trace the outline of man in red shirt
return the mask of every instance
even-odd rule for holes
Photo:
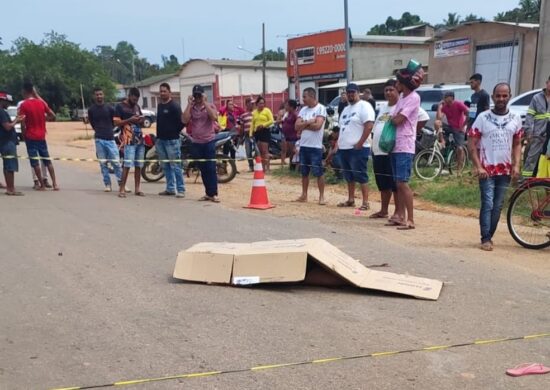
[[[52,181],[53,189],[58,192],[59,188],[56,179],[55,173],[48,150],[46,140],[46,119],[55,120],[55,113],[51,110],[47,104],[37,93],[32,83],[26,81],[23,86],[23,92],[24,100],[19,109],[19,115],[26,117],[22,124],[22,131],[25,141],[28,155],[30,159],[30,163],[39,181],[39,186],[37,190],[43,191],[46,189],[40,166],[40,159],[44,162],[48,169]]]
[[[444,100],[440,103],[437,114],[437,120],[441,120],[443,114],[446,116],[448,125],[447,132],[452,133],[454,141],[457,146],[457,160],[459,171],[462,169],[465,156],[465,143],[466,127],[469,114],[469,108],[462,102],[455,99],[455,95],[453,91],[447,91],[444,95]]]

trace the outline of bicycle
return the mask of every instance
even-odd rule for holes
[[[415,157],[413,161],[414,173],[420,178],[424,180],[433,180],[442,174],[446,168],[451,175],[454,171],[458,176],[469,163],[469,154],[467,148],[456,144],[452,133],[448,133],[448,139],[444,148],[442,148],[434,131],[425,127],[422,131],[424,135],[433,136],[434,139],[432,147],[420,151]],[[457,151],[460,146],[464,153],[464,160],[459,168],[457,156]]]
[[[511,196],[507,214],[507,221],[508,229],[513,238],[517,243],[526,248],[535,250],[550,247],[550,179],[544,179],[530,178],[517,188]]]

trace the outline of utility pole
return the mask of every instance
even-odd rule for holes
[[[344,7],[345,29],[345,38],[346,72],[346,79],[349,84],[352,80],[352,69],[351,64],[350,41],[349,27],[348,8],[348,0],[344,0]]]
[[[541,3],[539,28],[538,33],[537,51],[535,61],[536,61],[534,83],[533,88],[542,88],[547,80],[550,73],[550,40],[547,38],[550,33],[550,4],[548,4],[548,0],[542,0]]]
[[[265,23],[262,23],[262,87],[263,95],[265,98],[266,92],[266,65],[265,44]]]
[[[136,85],[136,81],[135,64],[135,54],[133,54],[132,57],[132,70],[133,80],[134,88]]]

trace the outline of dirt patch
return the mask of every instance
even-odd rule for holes
[[[266,211],[247,211],[253,213],[267,213],[275,216],[304,218],[336,226],[343,231],[363,232],[367,235],[375,235],[399,244],[405,248],[410,247],[460,252],[466,258],[508,263],[527,271],[539,274],[543,272],[550,274],[549,250],[537,251],[529,251],[522,248],[515,243],[508,232],[505,223],[501,223],[495,237],[496,250],[491,253],[482,252],[478,249],[479,235],[478,210],[439,205],[431,202],[415,199],[415,220],[418,228],[413,231],[401,232],[391,227],[384,227],[385,220],[369,220],[367,216],[380,208],[378,193],[373,191],[370,196],[371,210],[357,216],[354,209],[336,207],[337,203],[347,198],[346,188],[340,185],[327,185],[326,192],[328,206],[319,206],[316,201],[318,196],[316,184],[313,180],[310,186],[310,200],[307,204],[293,202],[301,193],[300,178],[267,175],[266,179],[270,201],[277,207]],[[87,134],[83,123],[48,123],[48,140],[54,157],[85,158],[93,158],[95,154],[92,140],[74,140]],[[248,171],[247,163],[241,160],[238,164],[240,174],[230,183],[220,186],[220,195],[223,207],[242,210],[248,204],[253,174]],[[187,198],[196,199],[203,195],[203,187],[199,179],[193,177],[187,179]],[[98,170],[97,163],[77,163],[91,170]],[[154,127],[145,131],[154,132]],[[160,191],[163,185],[158,185]]]

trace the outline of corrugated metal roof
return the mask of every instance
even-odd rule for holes
[[[172,73],[170,74],[165,74],[153,76],[146,79],[140,81],[136,83],[135,87],[144,87],[152,85],[161,82],[177,75]]]
[[[186,64],[192,61],[203,61],[207,62],[213,66],[224,67],[229,67],[252,68],[262,68],[262,60],[253,60],[249,61],[245,60],[230,60],[208,59],[190,59]],[[286,69],[287,65],[287,61],[266,61],[266,67],[274,69]]]
[[[375,43],[384,43],[407,44],[415,44],[420,45],[428,43],[432,37],[422,37],[400,36],[376,35],[364,35],[358,36],[354,35],[352,38],[352,42]]]
[[[389,79],[395,78],[393,76],[389,76],[385,78],[373,79],[359,80],[353,81],[351,81],[359,86],[364,86],[380,84],[386,83],[385,82]],[[327,89],[342,88],[346,87],[348,83],[346,82],[339,82],[341,83],[336,83],[319,87],[319,89]]]

